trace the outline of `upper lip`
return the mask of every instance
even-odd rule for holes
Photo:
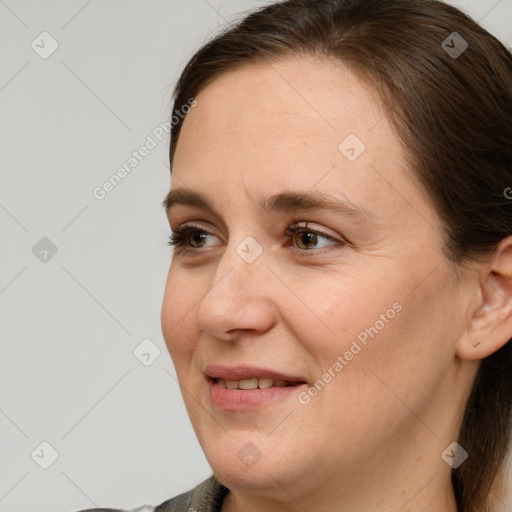
[[[229,367],[218,365],[209,365],[205,368],[204,372],[207,376],[213,379],[217,378],[221,378],[227,381],[236,381],[254,378],[269,378],[274,381],[281,380],[289,382],[306,382],[304,379],[298,376],[282,373],[264,368],[248,366],[239,366]]]

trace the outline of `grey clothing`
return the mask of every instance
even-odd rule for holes
[[[209,478],[198,485],[191,490],[168,500],[157,506],[144,506],[131,510],[111,509],[99,508],[84,510],[80,512],[220,512],[224,498],[228,491],[216,478],[213,473]]]

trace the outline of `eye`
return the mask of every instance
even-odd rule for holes
[[[296,223],[288,227],[285,233],[287,237],[292,240],[294,248],[298,247],[301,252],[307,252],[333,245],[343,245],[347,242],[343,240],[338,240],[327,234],[320,231],[309,228],[306,221],[305,225],[301,225]],[[176,247],[176,251],[200,252],[197,250],[207,247],[206,243],[209,237],[217,237],[205,229],[191,225],[185,225],[173,230],[167,245]],[[331,242],[326,244],[318,245],[321,239]]]
[[[172,231],[172,233],[169,238],[168,245],[176,247],[177,251],[184,250],[191,250],[191,251],[205,247],[204,242],[210,237],[216,236],[206,230],[192,225],[184,225]]]
[[[296,223],[286,229],[286,235],[294,242],[301,251],[310,251],[313,249],[317,249],[332,245],[344,245],[344,240],[337,240],[329,235],[320,231],[309,228],[307,222],[302,226]],[[322,238],[333,243],[320,246],[317,245]]]

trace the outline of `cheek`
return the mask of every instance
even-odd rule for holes
[[[415,411],[421,411],[431,400],[435,400],[444,379],[453,363],[454,348],[458,333],[458,321],[450,315],[455,306],[449,299],[445,281],[440,273],[436,276],[431,276],[432,281],[424,283],[411,294],[403,293],[400,301],[401,309],[389,323],[373,337],[368,339],[368,345],[364,350],[367,356],[367,364],[372,374],[374,385],[388,390],[388,402],[394,402],[399,409],[402,402]]]
[[[349,350],[355,340],[363,348],[369,346],[370,340],[381,338],[403,314],[403,306],[399,299],[403,296],[396,281],[376,274],[371,277],[366,270],[364,279],[355,277],[353,273],[345,275],[339,272],[328,279],[324,279],[321,286],[304,288],[304,293],[308,290],[309,301],[313,306],[317,323],[310,328],[310,332],[313,336],[310,349],[314,354],[328,356],[332,358]],[[354,353],[358,350],[355,346]]]
[[[298,411],[302,414],[304,427],[311,431],[324,432],[314,442],[331,447],[336,443],[346,449],[344,436],[333,436],[329,433],[344,433],[352,438],[356,451],[372,443],[380,444],[386,436],[399,435],[400,428],[413,428],[418,422],[411,409],[427,421],[426,411],[433,396],[438,395],[438,387],[450,361],[447,352],[442,353],[433,349],[432,343],[440,344],[446,330],[440,327],[435,332],[428,328],[437,313],[426,301],[437,302],[426,293],[423,297],[410,296],[396,301],[396,294],[383,294],[379,299],[375,297],[357,300],[354,294],[351,300],[344,299],[332,304],[331,325],[338,335],[329,337],[302,338],[316,360],[313,386],[308,389],[308,396],[302,395]],[[340,312],[336,312],[337,307],[345,308]],[[310,329],[310,334],[314,337],[314,329]]]
[[[180,279],[171,266],[167,280],[161,311],[161,326],[166,345],[176,367],[178,372],[181,362],[192,357],[194,350],[194,340],[199,338],[193,335],[197,329],[197,325],[194,321],[194,306],[200,298],[195,296],[193,288],[190,288],[190,280]]]
[[[387,385],[404,399],[409,397],[415,403],[435,385],[449,365],[453,355],[454,342],[457,336],[457,323],[448,314],[454,307],[447,292],[448,278],[439,271],[415,289],[419,280],[413,276],[391,279],[382,276],[378,279],[369,279],[356,285],[348,279],[325,288],[315,301],[315,314],[322,320],[308,326],[308,335],[304,330],[293,334],[302,341],[316,360],[318,374],[314,377],[334,383],[326,385],[338,392],[347,385],[344,379],[349,379],[354,390],[369,396]],[[332,374],[343,376],[333,379]]]

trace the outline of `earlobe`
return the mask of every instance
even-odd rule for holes
[[[480,275],[481,279],[478,303],[473,312],[471,320],[463,337],[458,344],[456,354],[463,359],[482,359],[497,351],[512,338],[512,237],[508,237],[501,242],[488,263],[482,266]]]

